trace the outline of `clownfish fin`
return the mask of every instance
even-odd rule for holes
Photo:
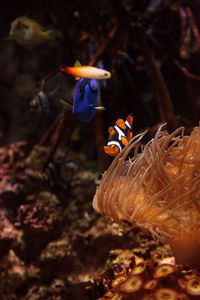
[[[133,135],[133,134],[132,130],[128,130],[127,135],[127,137],[128,141],[132,139]]]
[[[169,132],[165,129],[164,131],[167,136],[169,135]]]
[[[73,108],[73,107],[72,103],[69,102],[65,100],[61,99],[60,100],[61,104],[62,103],[71,109]]]
[[[116,133],[116,130],[114,126],[110,126],[108,129],[109,136],[109,140],[111,140],[113,135]]]
[[[115,145],[111,145],[109,146],[102,146],[102,148],[103,152],[107,154],[112,157],[118,156],[117,155],[120,151],[118,147]]]
[[[133,115],[130,113],[127,117],[126,119],[128,122],[131,128],[132,128],[133,124]]]
[[[122,136],[121,139],[121,141],[124,147],[125,146],[128,144],[128,139],[127,138]]]
[[[117,118],[117,121],[116,119],[115,123],[120,129],[125,130],[126,129],[126,125],[124,120],[121,118]]]

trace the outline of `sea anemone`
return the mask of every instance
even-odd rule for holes
[[[200,267],[200,127],[195,127],[189,137],[184,135],[184,127],[176,129],[172,134],[168,134],[161,125],[154,138],[143,147],[140,142],[145,132],[134,137],[118,155],[113,161],[109,168],[103,175],[100,185],[97,189],[93,202],[93,207],[98,213],[112,217],[117,222],[122,225],[138,226],[144,232],[152,235],[155,240],[159,241],[168,242],[175,256],[177,263],[182,264],[189,265],[193,267]],[[132,150],[135,150],[131,158]]]

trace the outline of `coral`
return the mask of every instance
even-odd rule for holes
[[[62,221],[61,212],[61,208],[59,204],[60,203],[58,199],[55,195],[47,191],[43,191],[38,194],[36,200],[34,197],[30,197],[31,203],[21,205],[18,209],[18,214],[16,220],[16,226],[23,229],[23,239],[26,243],[28,248],[30,248],[28,255],[33,256],[37,255],[45,246],[50,239],[59,235],[61,231],[61,219]],[[30,240],[29,236],[31,236],[31,240]]]
[[[35,285],[31,287],[26,295],[23,299],[24,300],[38,300],[36,299],[45,300],[49,300],[53,299],[58,300],[67,300],[88,299],[95,300],[97,299],[99,294],[98,292],[98,287],[91,283],[87,283],[75,284],[71,286],[66,283],[66,281],[58,278],[56,278],[52,281],[51,281],[49,285]],[[96,293],[94,288],[94,286],[97,290]]]
[[[11,165],[15,163],[20,160],[20,159],[24,157],[24,150],[23,152],[25,145],[26,147],[26,142],[24,141],[20,141],[18,142],[12,143],[9,145],[9,149],[5,148],[1,148],[0,151],[0,163],[2,164],[6,164]]]
[[[200,272],[186,268],[180,265],[176,265],[173,257],[167,257],[154,260],[158,255],[158,249],[151,250],[146,247],[145,248],[128,250],[112,250],[110,254],[110,261],[109,263],[110,267],[100,274],[95,280],[98,285],[104,287],[105,291],[104,296],[99,298],[99,300],[104,300],[108,299],[117,300],[115,299],[126,300],[136,299],[143,300],[166,300],[164,299],[175,300],[198,299],[200,292]],[[149,252],[149,259],[145,259],[144,257],[145,252]]]
[[[72,187],[74,188],[75,186],[74,193],[74,197],[80,197],[80,201],[84,203],[87,199],[92,197],[94,194],[95,190],[95,186],[94,184],[97,179],[97,174],[92,173],[92,172],[88,170],[86,171],[78,172],[74,175],[74,179],[72,183]],[[92,188],[89,188],[90,187]]]
[[[72,248],[72,246],[69,238],[63,238],[48,243],[47,247],[43,250],[40,256],[40,265],[43,275],[43,277],[49,278],[53,278],[56,276],[66,277],[70,272],[71,274],[74,269],[75,259],[75,252]]]
[[[27,268],[24,264],[24,263],[15,253],[12,249],[7,253],[9,254],[5,255],[1,262],[1,268],[0,273],[1,279],[0,288],[1,296],[6,294],[8,298],[5,297],[5,299],[8,299],[12,294],[15,290],[21,288],[25,282],[27,278]]]
[[[200,127],[195,127],[190,136],[183,135],[183,128],[179,128],[169,135],[166,131],[162,131],[161,125],[154,138],[142,148],[141,152],[138,153],[139,143],[144,133],[135,136],[118,156],[114,160],[108,170],[104,174],[100,185],[97,189],[93,202],[94,209],[99,213],[107,215],[111,217],[117,222],[123,225],[139,226],[145,233],[149,233],[157,240],[167,241],[170,245],[175,255],[177,263],[188,264],[195,267],[200,266],[200,228],[199,224],[200,212],[200,175],[199,171],[200,163]],[[132,149],[136,149],[133,157],[126,159]]]
[[[57,278],[51,282],[51,283],[49,287],[45,286],[34,286],[30,288],[27,294],[24,298],[24,300],[34,300],[39,299],[44,300],[49,299],[64,300],[68,300],[69,298],[67,289],[65,285],[65,282]]]
[[[22,225],[25,230],[30,230],[35,231],[46,232],[50,232],[50,230],[52,235],[55,226],[59,221],[59,216],[60,210],[58,206],[59,206],[59,201],[55,195],[47,191],[43,191],[38,194],[36,201],[35,199],[31,199],[32,203],[22,205],[19,207],[17,219],[21,227]],[[56,215],[55,213],[56,210]]]
[[[72,159],[63,171],[65,177],[69,184],[69,189],[64,191],[55,187],[44,185],[41,180],[41,169],[48,147],[34,147],[27,157],[21,146],[23,143],[15,143],[16,160],[12,160],[8,154],[13,146],[0,148],[2,155],[2,163],[0,167],[0,171],[7,180],[2,183],[2,192],[0,196],[1,205],[0,216],[1,229],[0,240],[0,271],[2,280],[0,286],[2,300],[31,299],[71,299],[95,299],[101,294],[98,289],[87,281],[93,277],[96,271],[93,265],[95,259],[93,252],[99,249],[99,245],[104,238],[103,232],[89,231],[98,218],[92,208],[91,201],[96,185],[97,173],[90,170],[94,167],[94,163],[85,166],[79,158],[72,153]],[[7,191],[6,187],[7,181],[12,187],[16,184],[21,186],[20,190]],[[58,151],[55,156],[56,160],[63,156],[63,151]],[[99,263],[97,271],[103,266]],[[111,243],[107,246],[110,250]],[[106,255],[103,257],[105,263]],[[105,251],[108,251],[105,244]]]
[[[9,250],[12,245],[12,244],[17,243],[17,240],[20,234],[19,232],[14,226],[8,219],[3,211],[0,211],[0,257],[1,257]]]
[[[24,167],[21,162],[25,155],[24,151],[25,145],[26,147],[26,142],[17,142],[11,144],[8,149],[6,148],[1,148],[0,151],[0,195],[5,198],[7,194],[20,194],[20,192],[22,192],[23,187],[22,182],[26,181],[27,180],[27,176],[23,171]]]

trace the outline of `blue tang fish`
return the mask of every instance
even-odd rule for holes
[[[72,112],[76,114],[78,119],[85,122],[92,120],[96,113],[96,110],[102,110],[106,109],[102,106],[98,106],[98,84],[96,80],[94,80],[96,79],[80,78],[77,83],[73,96],[73,108]]]

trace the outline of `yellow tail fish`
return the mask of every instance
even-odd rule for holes
[[[16,40],[16,42],[23,46],[32,47],[43,43],[47,41],[53,40],[55,39],[56,31],[52,30],[45,30],[40,24],[33,20],[27,17],[21,16],[23,17],[19,17],[12,22],[10,27],[9,38],[12,38]]]

